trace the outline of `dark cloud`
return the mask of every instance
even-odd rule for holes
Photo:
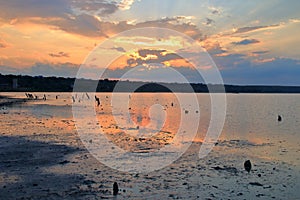
[[[298,60],[278,58],[272,61],[263,63],[255,63],[245,59],[245,55],[241,54],[233,54],[226,56],[213,58],[220,70],[223,79],[225,84],[250,85],[296,85],[300,86],[300,81],[299,77],[300,71],[300,64]],[[168,78],[170,75],[168,68],[158,67],[149,70],[147,66],[141,66],[140,70],[135,70],[127,79],[150,81],[154,80],[164,82],[173,81],[172,77]],[[199,73],[193,68],[183,67],[176,67],[175,69],[191,83],[196,83],[203,82],[203,79]],[[132,66],[120,69],[110,69],[105,72],[107,78],[120,78],[127,72],[133,69]]]
[[[266,62],[258,62],[252,61],[246,58],[248,56],[241,54],[230,54],[226,56],[217,57],[219,56],[213,56],[213,60],[219,68],[225,83],[230,84],[261,85],[296,85],[300,86],[300,79],[298,78],[300,73],[300,64],[299,60],[290,59],[284,58],[276,58],[270,59]]]
[[[213,57],[213,59],[220,69],[223,79],[226,84],[261,85],[293,85],[300,86],[300,81],[299,77],[300,71],[300,64],[299,60],[296,60],[284,58],[276,58],[269,61],[271,62],[257,63],[245,59],[245,55],[241,54],[231,54],[231,55],[219,57]],[[4,66],[0,66],[1,72],[3,74],[25,74],[35,76],[41,75],[46,76],[76,77],[79,66],[71,63],[63,63],[59,64],[47,63],[37,63],[33,66],[28,68],[17,68]],[[141,66],[142,71],[136,70],[130,77],[135,80],[138,80],[142,76],[144,81],[146,78],[151,81],[154,78],[162,82],[166,82],[174,79],[172,77],[168,78],[170,75],[170,71],[168,71],[167,67],[161,67],[153,68],[150,70],[145,66]],[[195,83],[204,82],[201,76],[195,69],[186,67],[178,67],[173,68],[185,77],[190,83]],[[134,69],[131,67],[124,67],[126,68],[108,69],[105,72],[105,78],[121,78],[127,71]],[[94,67],[86,67],[86,71],[93,72],[102,70]]]
[[[158,57],[162,57],[162,53],[166,52],[166,50],[156,50],[146,49],[142,49],[138,51],[139,55],[142,57],[146,58],[148,54],[149,55],[154,55]]]
[[[66,32],[85,36],[90,37],[107,37],[106,33],[105,35],[105,30],[101,28],[102,23],[98,19],[93,16],[86,14],[80,14],[82,15],[65,18],[55,20],[47,22],[49,24],[57,27],[57,28]]]
[[[102,16],[106,16],[115,12],[118,10],[118,3],[114,1],[96,0],[89,0],[85,1],[77,0],[51,0],[53,1],[45,0],[0,0],[0,19],[7,23],[18,23],[27,22],[50,25],[52,27],[69,33],[81,35],[89,37],[108,37],[111,35],[135,28],[152,27],[158,27],[167,28],[184,33],[197,40],[201,40],[204,38],[201,31],[197,27],[197,26],[190,23],[181,23],[184,17],[163,18],[157,20],[147,21],[135,24],[129,24],[125,21],[115,22],[111,22],[103,21],[98,18],[94,17],[95,15]]]
[[[116,2],[112,1],[100,0],[89,0],[85,1],[77,0],[26,0],[0,0],[1,10],[0,14],[0,18],[9,20],[17,18],[36,17],[44,18],[55,17],[60,17],[64,18],[68,16],[76,16],[74,10],[81,11],[88,13],[99,14],[97,15],[103,16],[114,13],[118,10],[118,6]]]
[[[45,24],[53,26],[55,28],[71,33],[92,37],[106,37],[104,29],[100,27],[105,22],[101,22],[92,15],[96,13],[100,16],[114,13],[117,9],[117,2],[109,2],[102,0],[90,0],[86,1],[72,0],[51,0],[53,1],[45,0],[12,0],[8,1],[4,0],[0,0],[0,19],[7,23],[11,23],[12,21],[15,23],[29,22],[39,24]],[[74,10],[82,11],[80,15]]]
[[[271,25],[269,26],[260,26],[244,27],[239,28],[233,33],[244,33],[257,30],[262,29],[276,27],[280,26],[278,25]]]
[[[242,54],[227,54],[229,55],[222,56],[216,55],[212,55],[212,58],[215,63],[218,67],[219,69],[223,70],[234,69],[238,66],[243,65],[241,64],[249,65],[250,60],[245,59],[246,55]]]
[[[212,19],[208,18],[206,18],[206,20],[205,25],[209,26],[213,24],[214,23],[216,22]]]
[[[211,13],[216,15],[220,14],[219,10],[215,9],[216,10],[212,10]]]
[[[57,57],[58,58],[65,57],[69,57],[69,54],[64,52],[60,52],[56,53],[49,53],[48,55],[52,57]]]
[[[27,74],[35,76],[39,75],[50,76],[54,76],[71,77],[75,77],[77,73],[78,69],[78,65],[77,65],[70,63],[63,63],[59,64],[49,63],[36,63],[36,64],[27,70]]]
[[[209,9],[212,15],[221,15],[221,11],[222,12],[220,8],[213,7],[209,7]]]
[[[113,2],[109,2],[102,0],[90,0],[86,1],[78,0],[73,0],[71,5],[76,8],[77,8],[82,11],[91,12],[93,12],[99,15],[103,16],[111,14],[117,11],[118,10],[118,6],[117,4]]]
[[[23,71],[24,73],[24,69],[20,70],[14,67],[5,66],[1,65],[3,66],[0,65],[0,70],[1,68],[0,73],[3,74],[16,74],[14,75],[24,74]]]
[[[162,67],[162,65],[155,65],[155,67],[151,68],[151,70],[150,71],[148,66],[139,66],[137,70],[133,70],[133,68],[131,67],[127,67],[120,69],[107,69],[105,72],[104,78],[116,79],[131,80],[147,81],[156,82],[180,82],[180,80],[176,79],[170,68],[172,67]],[[201,76],[198,71],[193,68],[181,67],[177,67],[172,69],[177,71],[180,74],[184,76],[186,80],[190,83],[196,83],[203,82],[203,78]],[[125,78],[121,78],[126,74]],[[130,71],[130,74],[127,73]]]
[[[47,76],[68,77],[76,77],[76,76],[79,66],[75,64],[69,63],[61,63],[57,64],[53,63],[37,63],[33,65],[33,66],[25,68],[21,68],[5,66],[0,66],[1,71],[0,72],[3,74],[17,74],[36,76],[42,75],[43,76]]]
[[[243,40],[238,42],[234,42],[231,44],[240,45],[246,45],[258,43],[261,41],[254,39],[245,39]]]
[[[256,51],[251,53],[256,54],[261,54],[259,55],[264,54],[265,54],[269,52],[270,51]]]
[[[212,44],[205,44],[207,45],[203,47],[206,49],[209,54],[214,55],[225,53],[228,51],[226,50],[225,50],[221,47],[220,43],[216,42]]]
[[[126,52],[126,50],[122,47],[114,47],[110,49],[115,50],[119,52]]]
[[[298,61],[290,59],[275,59],[274,61],[265,63],[261,63],[257,65],[254,65],[250,63],[247,65],[244,64],[239,66],[234,70],[231,69],[226,71],[222,71],[223,77],[227,77],[225,81],[237,84],[251,84],[255,85],[259,84],[278,85],[300,85],[300,81],[298,77],[300,73],[300,66]]]
[[[55,17],[62,17],[66,15],[67,13],[71,14],[71,10],[69,5],[70,1],[66,0],[50,0],[52,1],[46,0],[8,0],[10,1],[4,0],[0,0],[0,6],[1,4],[0,10],[1,10],[0,14],[0,18],[7,20],[15,19],[15,18],[38,17],[44,18]]]
[[[91,15],[87,14],[81,14],[77,16],[66,16],[61,18],[47,19],[32,19],[31,21],[35,23],[42,24],[46,24],[50,25],[54,28],[70,33],[84,36],[89,37],[108,37],[111,35],[119,33],[128,30],[136,28],[154,27],[171,29],[185,34],[196,40],[203,40],[205,37],[200,29],[197,28],[197,26],[189,23],[180,23],[177,17],[173,18],[166,18],[155,20],[147,21],[135,24],[129,24],[125,21],[116,22],[99,21],[99,19]]]
[[[203,40],[206,38],[205,37],[202,32],[196,25],[189,23],[180,23],[180,20],[176,17],[172,18],[166,18],[155,20],[142,22],[135,25],[134,28],[153,27],[168,28],[185,34],[196,40]]]

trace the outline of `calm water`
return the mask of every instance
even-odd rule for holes
[[[249,152],[259,156],[274,159],[279,159],[296,165],[300,167],[299,155],[300,147],[300,95],[294,94],[291,95],[287,94],[227,94],[227,109],[225,125],[221,135],[219,139],[224,141],[241,140],[260,145],[265,144],[271,144],[268,150],[257,152]],[[181,108],[174,94],[135,94],[130,96],[128,109],[135,126],[146,127],[155,131],[161,129],[167,131],[176,132],[178,128],[181,114],[184,115],[186,109],[190,112],[197,112],[187,103]],[[49,117],[63,119],[68,119],[72,118],[72,93],[46,93],[47,101],[34,101],[26,104],[18,105],[5,109],[22,112],[27,112],[38,118]],[[101,125],[109,127],[118,123],[124,123],[116,126],[126,126],[126,121],[120,121],[116,122],[111,113],[112,111],[111,101],[112,97],[110,93],[100,93],[96,95],[100,97],[102,106],[96,110]],[[202,140],[206,133],[210,118],[210,99],[208,94],[197,94],[199,100],[201,120],[198,132],[198,139]],[[156,114],[152,115],[153,121],[149,115],[150,106],[159,104],[165,112],[161,115]],[[77,101],[83,102],[88,100],[86,94],[73,94]],[[13,97],[25,97],[24,93],[2,93],[2,95],[7,95]],[[282,115],[282,122],[277,121],[277,115]],[[124,115],[123,111],[113,113],[116,115]],[[36,93],[41,99],[44,93]],[[188,98],[190,94],[180,94]],[[122,96],[129,96],[128,94],[116,94]],[[88,94],[92,100],[92,94]],[[196,122],[186,122],[190,124]],[[278,148],[273,150],[274,146]],[[131,127],[126,127],[127,130]]]
[[[250,159],[255,163],[256,173],[266,173],[265,183],[273,186],[264,188],[265,193],[271,193],[276,192],[280,199],[289,194],[294,198],[300,197],[300,192],[296,189],[300,187],[300,122],[300,95],[292,94],[228,94],[226,118],[222,133],[218,139],[218,143],[211,154],[202,161],[187,160],[183,159],[186,163],[200,162],[200,165],[211,165],[215,163],[221,163],[225,166],[233,166],[242,168],[243,159]],[[115,105],[111,104],[112,95],[108,93],[100,93],[96,95],[101,99],[101,106],[96,108],[97,118],[104,131],[124,149],[136,151],[141,146],[134,146],[134,141],[127,137],[123,141],[120,132],[127,132],[133,137],[148,137],[139,133],[143,130],[153,136],[158,132],[162,133],[154,137],[156,142],[150,143],[141,150],[152,148],[159,148],[170,142],[178,129],[181,115],[189,115],[199,112],[201,117],[197,135],[194,141],[202,142],[206,134],[210,119],[210,98],[208,94],[197,94],[200,107],[199,111],[187,101],[181,107],[174,94],[115,94],[122,97],[127,96],[129,100],[128,108],[121,110],[115,110],[112,116],[112,112]],[[47,127],[51,128],[52,121],[73,121],[72,106],[72,94],[75,99],[75,106],[84,106],[88,99],[87,94],[55,93],[46,93],[47,101],[33,101],[26,103],[2,108],[1,113],[17,113],[21,115],[28,115],[36,119],[48,119]],[[217,184],[223,185],[224,193],[228,189],[226,185],[227,181],[234,180],[226,176],[223,180],[216,177]],[[12,97],[25,97],[24,93],[1,93]],[[205,171],[208,177],[206,181],[210,182],[215,175],[210,171]],[[184,123],[191,125],[198,122],[191,120]],[[188,100],[191,94],[180,94]],[[278,115],[282,116],[282,122],[277,121]],[[124,116],[128,113],[130,114],[131,121]],[[88,94],[89,98],[94,101],[92,94]],[[37,93],[40,98],[45,93]],[[188,179],[193,183],[193,176]],[[62,122],[62,129],[66,128]],[[287,184],[290,189],[285,189]],[[150,193],[155,198],[155,193]],[[233,186],[238,184],[233,182]],[[194,155],[193,159],[197,159]]]

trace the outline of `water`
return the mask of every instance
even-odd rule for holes
[[[269,157],[273,159],[279,159],[286,162],[300,166],[299,156],[300,136],[300,95],[294,94],[227,94],[227,108],[226,119],[222,133],[219,139],[223,141],[240,140],[259,145],[266,144],[270,144],[269,149],[262,152],[253,151],[257,156],[264,157]],[[178,129],[180,120],[180,116],[185,114],[185,110],[192,112],[197,112],[187,103],[181,109],[179,103],[174,94],[137,94],[131,95],[128,107],[121,111],[116,110],[113,117],[112,111],[115,106],[111,106],[112,95],[109,93],[100,93],[96,94],[101,100],[102,108],[95,108],[101,125],[107,128],[114,126],[119,126],[122,130],[135,129],[137,125],[139,128],[148,127],[148,132],[154,134],[160,130],[176,133]],[[46,93],[47,101],[34,101],[24,104],[19,104],[12,107],[4,108],[13,112],[29,113],[36,118],[41,118],[46,117],[62,119],[72,119],[72,95],[71,93]],[[208,128],[210,117],[210,98],[208,94],[196,94],[200,104],[199,110],[201,117],[197,139],[201,141],[203,140]],[[125,115],[129,107],[132,122],[131,127],[124,121],[115,119],[119,116]],[[88,100],[85,94],[72,94],[78,96],[76,101],[81,101],[82,105]],[[2,93],[2,95],[19,98],[25,97],[23,93]],[[163,107],[157,109],[151,117],[151,105],[160,105]],[[277,121],[278,114],[282,116],[282,122]],[[129,94],[115,94],[115,96],[129,96]],[[44,93],[36,93],[36,95],[42,97]],[[189,98],[190,94],[180,94]],[[272,146],[278,148],[275,152]],[[93,99],[92,93],[88,95]],[[195,122],[185,122],[188,123],[197,123]],[[75,104],[80,106],[80,103]],[[119,102],[112,102],[116,104]]]
[[[241,187],[240,189],[247,198],[257,197],[260,192],[267,198],[277,197],[282,198],[289,194],[294,198],[300,198],[300,194],[297,190],[300,186],[299,174],[300,170],[300,95],[294,94],[227,94],[227,110],[224,128],[213,151],[205,158],[201,160],[196,156],[199,151],[198,147],[188,151],[187,156],[183,156],[180,160],[175,162],[175,171],[177,165],[184,163],[190,166],[202,167],[204,171],[196,172],[190,167],[188,171],[196,176],[183,179],[202,187],[201,194],[211,195],[212,191],[211,186],[203,189],[203,183],[218,185],[219,189],[213,194],[232,198],[238,197],[225,191]],[[129,151],[151,151],[151,149],[159,149],[171,142],[179,127],[182,115],[190,115],[200,112],[200,122],[196,136],[194,140],[199,145],[203,142],[209,125],[211,107],[209,94],[197,94],[200,105],[199,110],[187,102],[180,108],[180,103],[174,94],[153,94],[149,93],[137,94],[115,94],[117,95],[130,98],[128,108],[121,110],[117,109],[111,114],[118,102],[112,105],[112,95],[108,93],[99,93],[95,94],[101,99],[101,107],[95,106],[97,119],[103,130],[118,146]],[[75,132],[72,110],[72,97],[76,94],[66,93],[46,93],[47,101],[33,101],[8,107],[2,108],[1,113],[16,114],[22,115],[35,121],[43,121],[47,130],[52,130],[54,125],[61,128],[62,135],[66,128]],[[233,167],[237,169],[240,176],[243,170],[243,163],[244,159],[250,159],[254,164],[254,174],[262,174],[264,178],[260,179],[249,177],[249,181],[263,183],[266,188],[254,190],[248,188],[244,179],[238,179],[229,174],[220,174],[216,177],[217,172],[211,168],[219,165],[226,171],[227,167]],[[86,94],[77,94],[75,106],[86,106],[85,103],[89,101]],[[7,122],[1,130],[8,134],[14,134],[12,130],[21,129],[22,125],[14,124],[14,128]],[[24,97],[24,93],[1,93],[12,97]],[[140,197],[141,192],[131,188],[131,197]],[[144,195],[155,198],[158,192],[146,191]],[[146,138],[146,142],[136,143],[135,137]],[[185,194],[184,189],[180,186],[176,195]],[[197,122],[191,120],[186,122],[190,127]],[[192,94],[180,94],[188,100]],[[199,196],[196,188],[189,193]],[[93,94],[87,94],[93,103],[94,99]],[[281,123],[277,119],[279,114],[283,117]],[[168,171],[168,167],[163,169],[158,174]],[[145,186],[137,181],[136,184],[143,188]],[[130,115],[130,121],[126,117],[127,111]],[[194,178],[198,176],[202,177],[201,181]],[[226,180],[233,186],[225,185]],[[44,93],[37,93],[41,98]],[[161,181],[156,179],[155,184]]]

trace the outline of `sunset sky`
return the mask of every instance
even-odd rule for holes
[[[119,33],[137,28],[152,27],[167,28],[188,35],[207,51],[221,72],[224,82],[228,84],[243,84],[300,85],[300,0],[294,0],[285,1],[281,0],[264,1],[256,0],[249,1],[233,0],[228,1],[222,0],[119,0],[113,1],[93,0],[0,0],[0,74],[21,74],[51,76],[75,77],[79,66],[84,63],[91,51],[104,41]],[[149,60],[183,71],[190,76],[194,75],[192,66],[170,49],[145,49],[134,51],[128,45],[128,40],[120,41],[118,46],[114,46],[108,51],[113,55],[122,52],[124,55],[112,63],[110,71],[112,78],[126,69],[149,64]],[[183,43],[174,37],[169,37],[162,40],[166,43],[176,44],[179,49]],[[191,82],[202,82],[196,77],[190,77]],[[133,43],[137,41],[135,37],[128,39]],[[164,79],[163,73],[160,73],[162,82]],[[156,41],[147,41],[152,44]],[[105,66],[94,66],[100,68]]]

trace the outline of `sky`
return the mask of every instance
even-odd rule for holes
[[[85,78],[94,78],[95,71],[106,70],[102,77],[140,80],[152,80],[164,82],[180,82],[180,78],[173,74],[171,68],[176,70],[190,82],[203,82],[202,74],[196,72],[197,66],[204,73],[209,73],[213,70],[214,66],[218,69],[225,84],[252,85],[293,85],[300,86],[300,21],[300,0],[263,0],[242,1],[238,0],[118,0],[113,1],[103,0],[0,0],[0,74],[12,74],[73,77],[78,76],[78,69],[84,66],[88,72]],[[157,27],[156,32],[150,35],[148,27]],[[197,45],[203,49],[194,50]],[[197,57],[197,62],[189,62]]]

